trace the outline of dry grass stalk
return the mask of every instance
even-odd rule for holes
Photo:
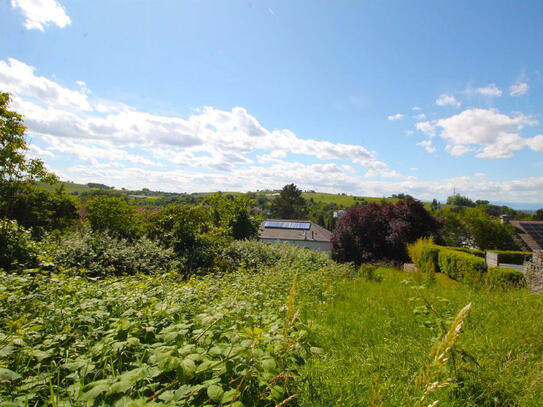
[[[431,350],[429,363],[423,368],[421,368],[416,381],[416,392],[422,395],[415,401],[415,407],[427,406],[433,407],[439,403],[439,399],[430,404],[427,404],[429,395],[439,389],[446,387],[455,380],[453,377],[442,379],[442,374],[443,370],[447,365],[451,356],[453,348],[460,333],[465,319],[471,307],[471,302],[459,312],[451,326],[445,335],[438,338]]]

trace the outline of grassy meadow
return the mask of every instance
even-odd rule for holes
[[[522,290],[500,291],[474,290],[439,274],[433,279],[388,268],[354,270],[353,266],[336,264],[320,254],[287,247],[272,248],[260,243],[241,244],[245,256],[237,271],[182,279],[174,273],[88,278],[83,271],[51,267],[0,273],[0,405],[5,406],[304,406],[428,406],[437,401],[444,406],[539,406],[543,396],[543,298]],[[460,323],[454,318],[469,302],[473,306]],[[440,345],[438,354],[431,355],[435,344]]]

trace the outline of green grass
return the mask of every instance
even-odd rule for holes
[[[457,382],[433,395],[444,406],[539,406],[543,397],[543,296],[532,295],[526,290],[506,291],[474,291],[439,274],[435,283],[428,288],[421,288],[420,282],[402,272],[380,269],[384,278],[382,282],[368,281],[362,278],[342,279],[334,284],[334,297],[320,306],[306,310],[304,317],[314,321],[312,341],[324,349],[324,356],[310,360],[303,373],[307,377],[301,386],[299,397],[301,405],[322,406],[367,406],[378,390],[385,406],[404,406],[413,404],[414,381],[420,369],[427,364],[431,347],[441,330],[439,324],[448,327],[456,313],[471,301],[472,308],[456,346],[456,372],[447,373],[458,378]],[[430,311],[426,304],[431,304],[437,312]]]

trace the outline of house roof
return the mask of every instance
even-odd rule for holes
[[[543,247],[543,221],[510,221],[510,223],[515,229],[515,231],[519,237],[532,251],[537,250],[541,250]]]
[[[259,230],[259,236],[261,239],[294,240],[302,240],[322,242],[330,242],[332,234],[331,232],[317,224],[309,220],[266,219],[265,221],[261,222]],[[297,224],[301,223],[309,226],[304,228],[278,227],[275,222],[282,223]],[[266,227],[266,222],[274,222],[272,227]]]

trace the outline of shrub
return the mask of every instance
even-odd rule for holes
[[[231,269],[236,269],[242,266],[249,270],[255,270],[263,266],[272,266],[278,262],[284,255],[284,247],[280,245],[255,241],[235,241],[223,250],[223,257],[226,258],[230,265]]]
[[[499,263],[512,264],[522,265],[527,257],[531,256],[532,252],[514,251],[508,251],[492,250],[492,252],[498,253],[498,259]]]
[[[420,257],[421,271],[426,272],[440,272],[439,265],[439,256],[440,246],[434,245],[426,245],[422,247]]]
[[[39,252],[37,244],[32,239],[31,231],[22,227],[14,220],[0,219],[0,268],[8,269],[18,265],[32,267],[38,263],[38,254]]]
[[[511,288],[522,288],[526,286],[526,281],[524,275],[521,271],[503,267],[495,267],[489,269],[485,279],[488,287],[495,288],[502,288],[506,289]]]
[[[143,226],[141,216],[134,207],[129,205],[123,197],[96,196],[88,200],[87,207],[89,213],[88,218],[93,230],[101,232],[106,231],[117,237],[133,239],[142,235],[143,231]]]
[[[93,276],[116,275],[129,275],[138,273],[151,274],[179,270],[180,263],[173,249],[164,248],[154,241],[144,238],[130,242],[125,239],[117,239],[104,232],[91,232],[85,230],[65,236],[58,244],[51,245],[50,254],[54,263],[58,265],[79,270],[85,270],[88,275]]]
[[[423,266],[421,259],[423,248],[430,245],[433,245],[434,243],[433,237],[423,238],[420,238],[415,242],[407,245],[407,251],[409,256],[411,260],[416,266],[420,271],[424,271]]]
[[[486,264],[485,260],[477,256],[445,248],[441,248],[439,251],[438,260],[439,270],[455,280],[466,283],[470,285],[477,286],[481,284],[483,276],[486,271]]]
[[[336,231],[332,236],[332,247],[334,259],[343,262],[354,262],[358,267],[361,263],[383,261],[403,261],[407,259],[406,244],[414,242],[421,237],[430,235],[436,232],[440,222],[431,216],[420,202],[409,197],[399,201],[394,205],[388,203],[381,205],[371,203],[362,207],[351,208],[343,218],[338,222]]]
[[[483,250],[473,249],[462,247],[456,247],[448,246],[445,248],[449,249],[466,253],[474,255],[480,257],[485,258],[486,254],[487,253]]]

